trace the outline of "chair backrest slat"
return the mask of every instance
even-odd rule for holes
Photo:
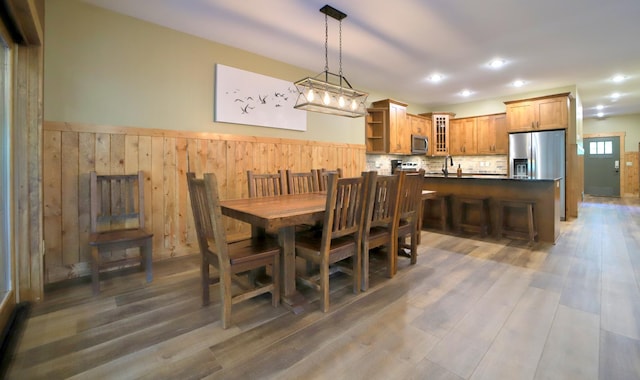
[[[316,170],[318,174],[318,178],[319,190],[322,191],[327,191],[328,179],[328,175],[333,172],[338,174],[338,178],[342,178],[342,169],[338,168],[334,170],[328,170],[324,168],[320,168],[322,169]]]
[[[286,174],[287,176],[288,188],[289,194],[300,194],[307,193],[316,192],[320,191],[318,183],[318,175],[316,169],[308,172],[292,172],[291,170],[287,170]]]
[[[91,232],[99,232],[117,229],[134,228],[144,228],[143,174],[140,170],[137,174],[125,175],[98,175],[95,171],[90,173],[91,213]]]
[[[369,190],[369,196],[367,202],[367,209],[365,219],[364,232],[368,235],[368,230],[372,227],[388,227],[394,224],[399,204],[398,199],[400,178],[399,174],[378,176],[376,172],[369,172],[371,184]]]
[[[279,169],[278,173],[273,173],[257,174],[250,170],[247,171],[249,193],[249,197],[253,198],[258,197],[283,195],[288,193],[286,176],[285,171]]]
[[[398,214],[400,220],[404,220],[413,218],[417,218],[418,211],[421,203],[422,187],[424,180],[424,170],[421,170],[415,173],[411,172],[401,171],[399,206]]]
[[[330,240],[342,236],[353,234],[359,239],[363,222],[366,192],[364,177],[343,178],[339,178],[336,173],[329,174],[325,220],[324,219],[325,227],[323,231],[323,244],[329,244]]]
[[[214,265],[219,264],[222,271],[230,265],[227,242],[225,229],[223,223],[217,184],[217,179],[213,173],[205,173],[203,179],[196,179],[194,173],[187,173],[188,186],[195,226],[200,248],[202,254],[213,253],[218,256],[218,263],[211,263]]]

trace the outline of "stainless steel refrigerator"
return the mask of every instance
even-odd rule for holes
[[[561,178],[560,185],[561,185],[560,192],[561,203],[560,208],[561,219],[566,221],[565,208],[565,136],[565,130],[559,130],[557,131],[545,131],[535,132],[513,133],[509,134],[509,168],[511,177],[518,178],[552,179]]]

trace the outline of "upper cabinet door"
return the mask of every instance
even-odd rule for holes
[[[478,154],[507,154],[508,150],[508,134],[506,126],[506,114],[494,114],[496,115],[481,116],[476,118],[477,136],[478,140],[477,141]]]
[[[471,118],[455,119],[450,120],[450,135],[449,140],[450,144],[449,151],[451,155],[472,155],[477,154],[477,136],[476,117]]]
[[[518,101],[506,102],[507,126],[509,132],[531,131],[557,129],[566,129],[569,125],[568,119],[570,102],[569,101],[569,94],[565,93],[546,97]]]

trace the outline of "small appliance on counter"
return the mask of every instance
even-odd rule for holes
[[[402,164],[402,160],[398,159],[394,159],[390,161],[391,163],[391,173],[394,174],[399,170],[401,169]]]
[[[405,162],[401,164],[400,169],[403,171],[418,171],[418,162]]]

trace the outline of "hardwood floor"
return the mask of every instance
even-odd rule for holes
[[[47,290],[45,302],[34,305],[7,376],[13,379],[131,379],[237,379],[563,379],[640,379],[640,199],[587,198],[580,208],[580,219],[562,223],[562,235],[555,245],[508,240],[423,232],[417,266],[408,266],[408,259],[400,259],[398,275],[391,280],[384,278],[383,255],[372,257],[371,289],[357,296],[351,293],[351,279],[339,273],[332,277],[331,312],[320,313],[315,292],[304,291],[311,302],[300,316],[281,308],[271,308],[269,295],[234,306],[231,328],[221,329],[217,287],[212,290],[212,304],[204,309],[200,305],[198,256],[194,256],[156,263],[153,283],[146,284],[143,272],[134,271],[102,280],[100,296],[92,297],[89,281]]]

